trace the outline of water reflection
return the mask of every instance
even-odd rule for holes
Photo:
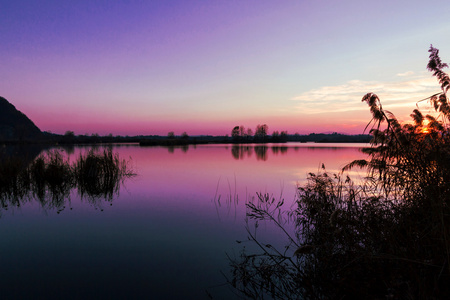
[[[231,144],[231,151],[232,157],[236,160],[241,160],[252,157],[253,153],[255,153],[256,160],[261,161],[267,161],[269,157],[268,154],[270,148],[272,155],[285,155],[289,151],[299,152],[301,150],[319,150],[317,149],[326,150],[339,151],[343,148],[360,148],[364,146],[364,144],[358,143],[349,143],[336,145],[331,143],[305,143],[300,146],[295,142],[295,146],[284,143],[282,144]],[[184,145],[165,145],[151,146],[147,148],[166,148],[168,153],[173,154],[180,149],[183,153],[187,153],[189,149],[197,149],[197,144],[190,145],[186,144]],[[224,147],[226,150],[230,149],[230,144],[212,144],[205,147]],[[66,149],[68,153],[73,153],[73,150]]]
[[[254,148],[257,160],[267,161],[267,153],[268,147],[264,145],[260,146],[255,146]]]
[[[107,182],[88,181],[88,187],[75,183],[53,190],[45,180],[33,190],[21,198],[7,199],[0,197],[10,209],[1,216],[0,237],[0,262],[4,276],[0,276],[3,299],[47,299],[52,298],[67,299],[69,294],[74,299],[208,299],[207,292],[215,299],[236,299],[235,291],[221,284],[225,283],[224,274],[231,279],[229,262],[224,253],[239,255],[242,245],[252,254],[252,244],[246,241],[236,246],[235,239],[246,240],[245,221],[245,204],[259,192],[268,192],[278,196],[281,191],[288,207],[295,195],[297,182],[323,162],[333,171],[343,164],[361,157],[357,149],[330,150],[321,145],[317,149],[305,144],[288,143],[283,145],[268,144],[262,145],[253,144],[243,148],[235,147],[239,160],[232,153],[233,145],[190,145],[185,153],[180,146],[173,147],[171,154],[166,146],[142,147],[136,145],[114,145],[112,150],[124,158],[131,157],[137,176],[126,180],[126,188],[122,185],[119,196]],[[73,169],[80,155],[89,152],[90,146],[61,149],[64,160]],[[258,237],[263,236],[274,246],[285,241],[280,233],[260,222]],[[108,200],[99,195],[105,190],[110,191]],[[23,166],[27,168],[37,158],[37,154]],[[92,208],[104,209],[104,213],[95,213]],[[8,202],[20,199],[20,211],[16,202]],[[282,154],[284,145],[288,149]],[[84,200],[80,202],[80,191]],[[103,151],[104,145],[96,150]]]
[[[286,146],[272,146],[271,149],[272,149],[272,153],[276,155],[281,154],[286,154],[288,150],[288,147]]]
[[[234,159],[238,160],[242,159],[246,156],[250,158],[253,152],[253,146],[245,145],[233,145],[231,148],[231,153]]]
[[[173,154],[174,154],[175,150],[175,149],[179,149],[184,153],[186,153],[189,149],[190,145],[179,145],[175,146],[173,145],[170,145],[166,146],[155,146],[158,147],[162,147],[167,149],[168,153]],[[194,148],[195,150],[195,145]]]
[[[285,155],[289,151],[293,151],[297,152],[302,149],[306,149],[312,151],[320,149],[325,150],[339,151],[342,150],[343,146],[360,148],[362,144],[345,144],[342,146],[337,147],[335,144],[331,145],[323,143],[324,144],[311,144],[313,145],[306,144],[302,146],[290,146],[286,144],[235,144],[231,146],[231,153],[233,158],[237,160],[242,160],[246,158],[250,158],[254,151],[257,161],[268,161],[268,150],[271,150],[272,155]]]
[[[22,162],[27,163],[31,162],[34,159],[43,151],[49,148],[41,145],[7,145],[9,146],[4,145],[0,145],[0,164],[8,160],[15,159],[19,158]]]
[[[257,160],[266,161],[268,157],[267,154],[269,147],[264,145],[233,145],[231,148],[231,153],[234,159],[239,160],[241,160],[245,158],[250,158],[254,152]]]
[[[14,152],[14,150],[0,152],[0,209],[7,210],[12,207],[20,207],[27,203],[37,201],[43,209],[56,209],[58,213],[71,204],[71,192],[75,190],[80,197],[96,207],[103,201],[110,202],[119,195],[120,188],[126,178],[134,176],[125,160],[121,160],[117,154],[113,153],[111,147],[101,152],[96,149],[91,149],[85,154],[80,156],[73,162],[69,162],[69,156],[64,156],[62,150],[48,150],[39,155],[35,148],[26,153],[22,152]],[[67,153],[74,153],[74,148],[65,148]]]

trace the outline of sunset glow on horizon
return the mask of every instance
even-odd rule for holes
[[[26,115],[42,130],[62,134],[69,129],[77,134],[124,135],[165,135],[171,130],[177,135],[186,132],[190,135],[227,135],[238,124],[254,130],[258,124],[268,124],[270,134],[276,130],[302,134],[326,132],[361,134],[371,117],[367,105],[360,100],[368,92],[374,92],[380,97],[384,108],[392,112],[401,120],[408,120],[418,101],[439,91],[439,84],[426,69],[430,44],[439,49],[443,62],[450,62],[450,24],[445,17],[436,17],[437,13],[446,17],[450,11],[450,1],[301,1],[281,2],[265,0],[235,1],[80,1],[74,2],[17,0],[0,3],[0,16],[2,20],[0,58],[2,69],[0,80],[0,94]]]

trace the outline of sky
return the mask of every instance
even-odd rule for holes
[[[258,124],[268,124],[270,134],[276,130],[302,134],[326,132],[361,134],[371,117],[367,105],[360,100],[368,91],[377,93],[384,107],[403,121],[410,120],[409,114],[416,108],[417,101],[440,91],[437,82],[426,69],[430,44],[439,49],[443,62],[450,62],[450,0],[407,1],[385,0],[370,1],[358,0],[300,0],[294,1],[252,0],[172,0],[134,1],[0,0],[0,67],[0,94],[26,115],[42,130],[62,134],[69,130],[76,134],[125,135],[165,135],[172,130],[177,136],[186,131],[189,135],[229,135],[234,126],[241,125],[254,130]],[[425,102],[420,104],[426,113]]]

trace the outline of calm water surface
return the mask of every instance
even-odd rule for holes
[[[113,146],[122,158],[131,159],[131,165],[138,175],[126,181],[119,194],[111,202],[104,199],[81,199],[74,190],[62,211],[43,208],[35,200],[22,206],[0,210],[0,283],[2,299],[207,299],[237,299],[224,277],[229,275],[228,255],[238,255],[243,246],[235,240],[246,240],[245,221],[245,202],[260,192],[271,194],[277,198],[282,197],[288,202],[294,201],[297,184],[304,183],[308,172],[317,172],[323,162],[328,171],[337,170],[350,161],[364,157],[356,144],[287,144],[259,146],[206,145],[174,148],[131,145]],[[283,243],[277,231],[262,227],[259,234],[272,243]],[[88,151],[85,146],[64,151],[73,160],[80,152]]]

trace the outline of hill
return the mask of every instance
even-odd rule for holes
[[[41,139],[43,135],[40,129],[24,114],[15,108],[15,106],[10,103],[4,98],[0,96],[0,141],[5,142],[13,142],[32,141]]]

